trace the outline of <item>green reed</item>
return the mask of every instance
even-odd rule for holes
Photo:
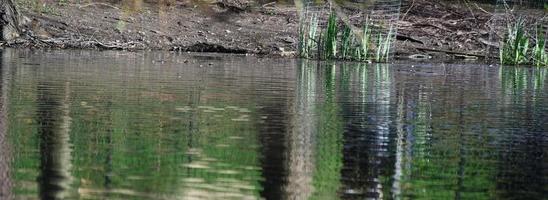
[[[303,17],[302,22],[299,28],[299,44],[298,48],[300,57],[305,58],[310,58],[315,57],[319,59],[333,60],[337,59],[369,62],[373,61],[378,62],[387,62],[388,60],[395,33],[392,27],[386,33],[378,32],[375,38],[373,31],[373,25],[367,17],[361,33],[361,37],[357,37],[354,33],[351,27],[344,26],[339,29],[337,16],[333,11],[328,18],[326,27],[323,31],[318,29],[318,16],[312,15],[307,19]],[[317,56],[313,55],[314,50],[316,50]]]
[[[363,28],[362,36],[363,36],[359,46],[359,54],[356,60],[360,61],[364,61],[369,60],[369,57],[371,45],[370,46],[372,35],[372,31],[370,27],[370,22],[368,17],[366,20],[366,22]]]
[[[316,38],[318,25],[318,19],[316,15],[317,14],[312,14],[309,23],[301,23],[299,29],[299,43],[298,50],[300,57],[307,58],[311,58],[311,54],[313,49],[317,46]]]
[[[385,35],[381,33],[378,34],[375,61],[378,62],[387,62],[389,57],[390,52],[390,48],[392,44],[393,35],[394,35],[392,26],[391,28],[390,26],[389,32]]]
[[[324,42],[323,51],[322,50],[325,59],[335,59],[337,56],[337,37],[338,33],[337,22],[337,18],[335,12],[332,12],[329,17],[328,20],[326,31],[323,37]]]
[[[545,35],[542,31],[542,27],[539,25],[536,30],[536,41],[535,45],[532,50],[533,54],[533,64],[536,66],[547,66],[548,68],[548,54],[546,51],[546,39]]]
[[[352,46],[353,41],[354,41],[351,28],[347,26],[345,26],[342,33],[341,46],[341,52],[340,50],[341,55],[341,59],[348,59],[351,54]]]
[[[515,23],[508,24],[507,28],[507,32],[503,41],[503,43],[500,49],[500,58],[501,64],[509,64],[514,65],[525,64],[529,62],[528,56],[529,44],[529,38],[526,32],[525,27],[525,23],[523,19],[519,18]]]
[[[530,37],[531,37],[526,28],[525,20],[519,18],[514,22],[507,24],[507,32],[504,37],[499,52],[500,60],[501,64],[512,65],[518,65],[523,64],[539,66],[548,66],[548,55],[546,51],[547,43],[545,36],[540,25],[536,27],[536,32],[533,46]]]

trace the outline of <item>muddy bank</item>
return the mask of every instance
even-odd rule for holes
[[[145,3],[138,7],[116,3],[103,2],[88,4],[60,4],[54,3],[48,4],[47,13],[40,9],[22,7],[22,12],[26,17],[27,24],[24,28],[27,35],[31,35],[33,39],[26,38],[7,45],[12,46],[72,48],[120,49],[135,50],[145,49],[164,50],[174,50],[200,52],[271,54],[282,49],[292,50],[295,43],[297,22],[296,13],[293,8],[284,6],[262,6],[238,10],[211,4],[204,8],[189,1],[174,1],[169,4],[156,4]]]
[[[240,53],[272,55],[294,56],[297,40],[298,18],[295,6],[271,3],[265,4],[254,2],[235,4],[227,0],[202,3],[187,0],[137,5],[104,1],[87,4],[66,3],[62,4],[56,3],[45,4],[40,7],[19,6],[26,23],[24,29],[26,37],[5,45],[21,47],[107,49],[143,50],[145,49],[205,52]],[[476,4],[465,6],[435,1],[415,0],[413,1],[404,1],[401,11],[401,19],[398,23],[399,30],[396,45],[396,56],[405,57],[415,54],[430,54],[436,56],[452,55],[431,50],[440,50],[450,52],[466,52],[472,54],[485,54],[488,46],[490,13]]]
[[[452,57],[460,55],[450,52],[459,52],[461,56],[483,55],[487,55],[490,48],[497,45],[490,42],[490,29],[493,24],[489,23],[492,15],[493,7],[489,8],[488,5],[480,5],[473,3],[466,5],[436,1],[430,1],[416,0],[404,4],[398,26],[399,40],[396,44],[398,49],[401,49],[407,52],[423,53],[439,57]]]

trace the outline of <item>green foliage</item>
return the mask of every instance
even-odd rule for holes
[[[318,53],[318,59],[332,60],[337,59],[369,62],[373,60],[376,62],[388,62],[394,35],[394,30],[392,25],[386,34],[381,31],[376,31],[376,37],[373,36],[373,32],[372,25],[368,17],[363,27],[361,37],[357,37],[353,32],[351,27],[344,26],[339,30],[337,23],[337,17],[333,11],[329,16],[326,28],[319,36],[316,34],[318,27],[318,18],[315,14],[308,18],[301,18],[301,24],[299,30],[299,47],[298,45],[299,56],[303,58],[312,58],[314,48]],[[337,44],[340,40],[340,45]]]
[[[392,26],[389,30],[388,34],[384,35],[381,33],[379,33],[377,41],[376,55],[375,60],[378,62],[387,62],[388,60],[389,55],[390,51],[390,47],[392,43],[393,34],[393,30]]]
[[[536,35],[536,43],[533,49],[533,61],[535,66],[548,66],[548,54],[546,51],[546,39],[544,34],[540,26],[537,26]]]
[[[310,58],[311,56],[310,54],[313,48],[315,48],[317,45],[315,40],[317,31],[318,23],[317,15],[313,14],[310,19],[310,23],[302,23],[300,24],[299,37],[299,45],[298,50],[300,57],[306,58]]]
[[[324,40],[324,44],[323,55],[325,59],[332,59],[336,58],[337,54],[337,34],[338,36],[337,20],[336,13],[332,12],[329,17],[325,34],[323,38]]]
[[[341,51],[341,55],[342,59],[346,59],[349,57],[351,50],[353,40],[352,35],[352,31],[350,27],[345,27],[343,30],[342,36]]]
[[[519,18],[516,22],[512,24],[508,24],[507,28],[507,32],[503,41],[503,43],[500,49],[500,58],[501,64],[512,64],[510,65],[526,64],[528,61],[527,55],[529,47],[529,39],[527,34],[525,30],[524,21],[523,19]]]
[[[359,53],[359,57],[358,55],[357,60],[363,61],[368,60],[369,51],[370,51],[371,36],[371,32],[369,18],[366,21],[366,22],[363,29],[363,35],[362,40],[360,44]]]
[[[504,37],[499,53],[501,64],[512,65],[528,64],[538,66],[548,66],[548,55],[546,51],[546,39],[541,27],[537,26],[534,40],[535,44],[531,46],[530,34],[527,33],[525,22],[522,18],[519,18],[514,22],[507,24],[507,32]]]

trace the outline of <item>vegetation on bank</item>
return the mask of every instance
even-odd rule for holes
[[[367,18],[361,30],[361,37],[354,33],[351,28],[346,25],[339,27],[338,22],[338,18],[335,12],[331,12],[327,21],[327,25],[323,31],[319,26],[319,16],[313,14],[307,17],[301,17],[299,32],[298,56],[302,58],[314,58],[324,60],[346,60],[366,62],[376,62],[380,63],[388,61],[395,34],[392,25],[386,33],[380,30],[373,30],[373,24],[369,18]]]
[[[306,17],[301,17],[301,21],[299,29],[299,37],[298,54],[300,58],[327,60],[346,60],[366,62],[388,62],[395,33],[391,25],[387,33],[373,29],[374,25],[369,18],[366,20],[361,31],[361,38],[354,33],[351,28],[346,25],[338,26],[338,19],[335,12],[331,12],[327,20],[327,24],[323,30],[320,26],[319,17],[316,13]],[[536,27],[533,34],[528,30],[524,19],[519,18],[507,25],[506,32],[502,40],[499,52],[500,63],[504,65],[525,65],[544,66],[548,67],[548,52],[546,51],[547,43],[545,34],[540,25]]]
[[[391,53],[396,28],[386,24],[380,24],[374,20],[365,20],[361,23],[363,28],[360,30],[352,25],[345,19],[345,15],[336,9],[331,8],[331,13],[323,16],[312,8],[313,14],[304,12],[300,19],[299,34],[299,44],[297,50],[299,57],[308,59],[331,60],[347,60],[367,62],[387,62]],[[546,40],[546,27],[540,27],[532,28],[531,24],[542,24],[542,20],[528,15],[522,17],[526,20],[518,19],[516,16],[511,17],[513,22],[509,24],[506,29],[504,24],[496,24],[497,27],[490,30],[484,30],[488,33],[495,34],[502,32],[504,37],[500,40],[499,51],[500,55],[488,55],[481,53],[476,55],[493,58],[500,57],[500,63],[506,65],[523,65],[548,66],[548,58]],[[449,38],[446,37],[442,38],[432,38],[432,40],[440,39],[442,43]],[[534,8],[542,9],[543,4],[535,4]],[[450,52],[456,54],[466,51],[460,50]],[[506,12],[514,15],[512,11],[506,8]],[[403,31],[404,36],[413,35]],[[449,46],[459,45],[461,44],[446,44]],[[425,44],[421,41],[423,45],[437,45],[435,44]],[[383,27],[383,30],[378,31],[379,27]],[[499,26],[503,30],[498,30]],[[463,29],[467,27],[462,25]],[[485,48],[485,43],[484,46],[479,48]],[[489,16],[485,18],[493,18]]]
[[[545,35],[542,31],[542,27],[540,25],[535,28],[534,41],[530,42],[530,34],[527,30],[523,19],[519,18],[515,22],[509,23],[507,27],[507,32],[504,37],[500,49],[500,60],[501,64],[513,65],[528,64],[539,66],[548,66],[548,54],[546,51],[546,39]],[[534,45],[531,44],[534,42]]]
[[[42,2],[31,0],[11,0],[26,16],[21,23],[11,22],[11,24],[20,24],[24,33],[11,35],[21,35],[28,36],[15,43],[6,41],[6,45],[24,47],[31,46],[70,48],[129,49],[155,49],[183,51],[205,51],[209,52],[270,54],[327,60],[348,60],[366,62],[387,62],[393,48],[395,29],[406,42],[398,42],[398,55],[411,57],[426,52],[436,58],[443,59],[461,53],[470,53],[475,55],[501,58],[501,63],[512,64],[546,66],[547,62],[545,38],[530,28],[523,30],[523,37],[528,36],[527,47],[524,40],[507,37],[502,42],[500,55],[485,55],[487,46],[496,46],[486,34],[495,29],[492,33],[518,33],[519,31],[500,31],[505,28],[505,23],[487,26],[487,20],[491,18],[490,7],[484,7],[488,12],[476,10],[465,10],[448,1],[435,2],[423,0],[415,2],[414,6],[401,5],[407,17],[401,17],[409,26],[392,27],[387,24],[380,24],[373,20],[364,20],[362,13],[351,17],[355,21],[350,25],[344,12],[328,13],[324,15],[317,13],[301,18],[299,27],[292,18],[290,24],[282,23],[279,19],[286,16],[277,13],[287,12],[270,5],[246,14],[240,24],[251,24],[257,16],[269,16],[266,22],[240,30],[240,25],[225,27],[222,21],[216,22],[217,17],[226,15],[226,19],[231,19],[233,12],[198,14],[202,10],[192,10],[195,1],[177,4],[177,9],[171,9],[174,5],[151,1],[131,0],[120,2],[75,2],[66,0]],[[204,26],[198,22],[181,20],[177,22],[177,26],[170,26],[172,19],[186,19],[194,17],[206,17],[214,22],[212,26]],[[535,1],[534,5],[524,2],[536,11],[542,11],[547,4],[543,1]],[[252,30],[268,27],[274,32],[264,32],[259,36]],[[447,20],[458,24],[446,23],[441,19],[445,13],[454,13]],[[529,19],[536,18],[536,15],[524,14]],[[478,1],[478,2],[496,5],[491,1]],[[298,17],[292,9],[290,18]],[[361,27],[353,27],[360,20]],[[422,25],[435,23],[436,27]],[[462,30],[471,30],[462,36]],[[335,0],[334,5],[344,3]],[[378,32],[379,26],[383,26],[382,30]],[[505,7],[506,12],[513,11]],[[471,16],[462,20],[462,16]],[[136,19],[134,15],[142,15]],[[357,13],[346,13],[352,15]]]

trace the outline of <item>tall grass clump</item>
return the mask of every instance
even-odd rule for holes
[[[341,51],[340,51],[342,60],[343,59],[349,59],[351,54],[352,44],[354,40],[353,37],[351,28],[347,26],[346,25],[342,32],[341,45]]]
[[[393,28],[391,27],[390,27],[389,31],[385,36],[381,33],[378,34],[376,52],[375,61],[378,62],[387,62],[388,60],[391,45],[392,45],[393,32]]]
[[[371,41],[372,31],[370,27],[370,22],[368,17],[364,26],[363,29],[361,41],[359,45],[358,50],[357,60],[361,61],[365,61],[370,59],[369,57],[371,45],[370,46]]]
[[[337,18],[335,12],[331,12],[330,17],[329,15],[326,31],[323,37],[324,42],[323,49],[323,54],[325,59],[332,59],[336,58],[337,54],[337,36],[338,32],[337,25]]]
[[[542,31],[542,28],[539,24],[536,29],[536,41],[535,45],[533,49],[533,64],[536,66],[548,66],[548,54],[546,51],[546,39],[545,35]]]
[[[299,27],[299,39],[298,48],[299,56],[303,58],[313,58],[329,60],[339,59],[344,60],[349,60],[367,62],[388,62],[395,32],[392,25],[387,33],[380,30],[374,30],[373,25],[368,17],[366,19],[360,34],[355,34],[352,28],[346,25],[340,27],[335,12],[331,12],[328,18],[324,29],[319,28],[319,18],[316,14],[301,17],[301,23]]]
[[[533,34],[529,34],[526,28],[525,19],[519,18],[514,22],[508,23],[506,30],[500,49],[500,62],[504,65],[519,65],[523,64],[539,66],[548,66],[548,55],[546,51],[547,43],[545,34],[542,31],[541,25],[537,25],[534,38],[533,39]]]
[[[500,49],[500,58],[501,64],[508,64],[512,65],[525,64],[529,61],[527,55],[529,47],[529,38],[525,30],[525,23],[523,19],[519,18],[516,22],[512,24],[508,24],[507,28],[507,32],[505,36],[505,40],[503,40],[503,43]]]
[[[307,58],[311,58],[312,50],[317,47],[316,37],[318,26],[318,19],[316,14],[312,14],[309,23],[301,23],[299,29],[299,43],[298,50],[300,57]]]

